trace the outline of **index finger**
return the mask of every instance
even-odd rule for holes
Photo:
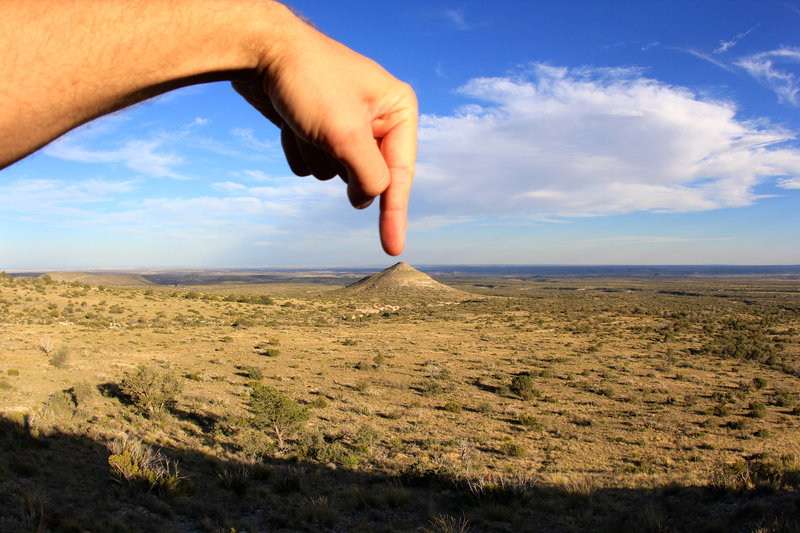
[[[404,249],[407,224],[407,212],[409,195],[414,175],[417,144],[417,138],[416,115],[413,118],[396,126],[385,135],[381,143],[381,150],[390,172],[390,184],[381,195],[380,202],[380,209],[379,228],[382,246],[385,252],[390,255],[399,255]]]

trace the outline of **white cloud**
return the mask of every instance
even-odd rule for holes
[[[129,140],[122,147],[111,150],[95,150],[89,149],[75,141],[73,136],[65,136],[48,145],[44,150],[45,154],[59,159],[85,163],[104,163],[108,164],[119,163],[138,173],[153,177],[182,179],[186,179],[175,171],[175,167],[182,163],[182,158],[174,154],[160,152],[161,142],[154,140]]]
[[[442,217],[494,215],[535,217],[611,215],[639,211],[682,212],[746,206],[759,199],[754,187],[768,179],[783,178],[786,184],[800,176],[800,151],[786,143],[795,139],[791,132],[737,120],[735,106],[727,102],[701,100],[691,91],[642,77],[634,70],[574,70],[537,65],[520,77],[472,79],[459,92],[483,103],[465,107],[450,116],[422,116],[420,125],[420,154],[412,208],[417,216],[436,214]]]
[[[117,200],[119,196],[134,190],[134,181],[111,181],[96,179],[88,179],[75,182],[51,179],[19,179],[7,185],[0,186],[0,206],[11,211],[28,211],[34,213],[46,211],[50,214],[80,211],[76,206],[83,206]]]
[[[745,57],[735,63],[744,69],[752,76],[775,92],[781,101],[795,106],[800,105],[800,80],[796,74],[790,70],[792,64],[800,64],[800,48],[786,47]]]

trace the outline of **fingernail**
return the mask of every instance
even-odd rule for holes
[[[373,202],[375,198],[370,198],[354,206],[357,209],[365,209],[369,207]]]

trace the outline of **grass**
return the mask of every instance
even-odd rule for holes
[[[455,286],[487,295],[458,303],[361,301],[316,288],[265,285],[122,288],[7,278],[0,280],[2,347],[0,390],[0,469],[5,483],[0,489],[0,529],[176,530],[184,523],[201,530],[524,530],[534,523],[541,530],[692,530],[705,528],[710,515],[717,530],[797,529],[790,520],[799,489],[795,443],[800,441],[800,310],[796,303],[800,281],[758,279],[571,279],[542,281],[453,279]],[[172,485],[135,481],[135,452],[107,448],[126,433],[154,456]],[[278,436],[264,403],[250,401],[264,387],[301,415]],[[60,346],[70,346],[68,364],[58,367],[48,361]],[[120,474],[109,476],[111,455]],[[147,513],[126,514],[133,507]]]

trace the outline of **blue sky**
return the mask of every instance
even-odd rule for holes
[[[522,1],[474,2],[302,0],[292,3],[323,31],[377,61],[417,90],[421,113],[418,169],[411,200],[407,247],[400,259],[417,264],[800,264],[800,2],[694,2]],[[387,265],[395,261],[382,253],[377,235],[377,204],[362,212],[350,209],[342,182],[293,177],[283,159],[277,131],[224,83],[185,88],[84,126],[0,174],[0,268],[175,267],[322,265]]]

